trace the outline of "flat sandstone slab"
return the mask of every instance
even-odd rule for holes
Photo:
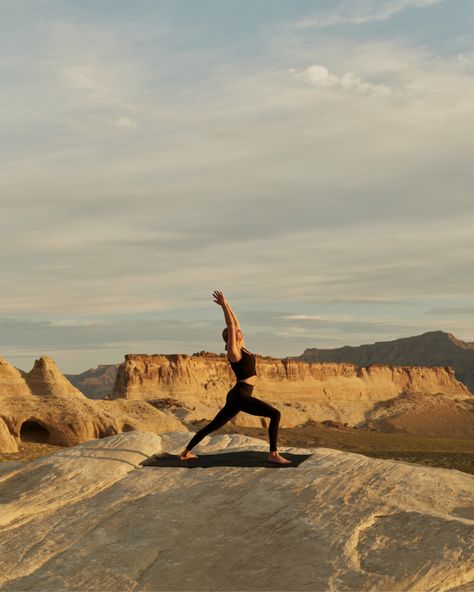
[[[263,590],[269,591],[368,590],[468,591],[474,589],[474,476],[455,471],[373,458],[326,448],[305,449],[283,448],[279,452],[308,457],[290,470],[270,470],[265,466],[150,467],[139,464],[154,454],[178,454],[189,440],[189,433],[128,432],[69,448],[0,475],[0,586],[2,590],[152,591]],[[197,455],[268,450],[267,442],[228,433],[209,438],[193,450]]]

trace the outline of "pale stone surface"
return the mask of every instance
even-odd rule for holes
[[[72,385],[61,373],[52,359],[46,355],[35,361],[34,368],[28,373],[19,371],[0,357],[0,450],[4,452],[15,452],[22,437],[22,427],[24,438],[43,438],[47,443],[67,446],[73,445],[95,438],[132,430],[169,431],[189,431],[174,415],[167,414],[142,401],[91,401]],[[25,426],[30,426],[29,436],[25,435]]]
[[[0,474],[5,473],[24,466],[24,463],[20,462],[12,461],[4,461],[0,462]]]
[[[132,432],[86,443],[27,464],[0,476],[1,525],[0,530],[0,585],[3,590],[152,591],[257,590],[287,591],[346,590],[442,592],[474,589],[474,477],[460,472],[374,458],[330,449],[280,449],[281,453],[312,453],[311,457],[296,468],[237,467],[185,468],[139,467],[140,460],[160,451],[179,452],[187,440],[187,434],[178,432],[161,434]],[[212,437],[195,449],[197,453],[248,450],[267,450],[267,442],[230,434]]]

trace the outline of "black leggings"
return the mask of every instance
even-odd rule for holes
[[[277,438],[279,425],[281,414],[279,410],[261,400],[251,396],[254,386],[250,384],[238,381],[235,385],[227,394],[225,406],[221,409],[210,423],[196,433],[187,446],[187,450],[191,450],[195,446],[205,437],[212,432],[220,428],[240,411],[253,415],[268,417],[270,418],[269,433],[270,447],[270,451],[277,451]]]

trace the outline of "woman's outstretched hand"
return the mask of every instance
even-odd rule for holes
[[[213,292],[214,302],[221,306],[222,306],[227,303],[225,298],[222,292],[216,290],[216,291]]]

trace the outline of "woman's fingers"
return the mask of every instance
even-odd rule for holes
[[[216,290],[213,292],[213,296],[215,299],[214,301],[218,304],[222,305],[225,301],[225,298],[222,292],[220,291]]]

